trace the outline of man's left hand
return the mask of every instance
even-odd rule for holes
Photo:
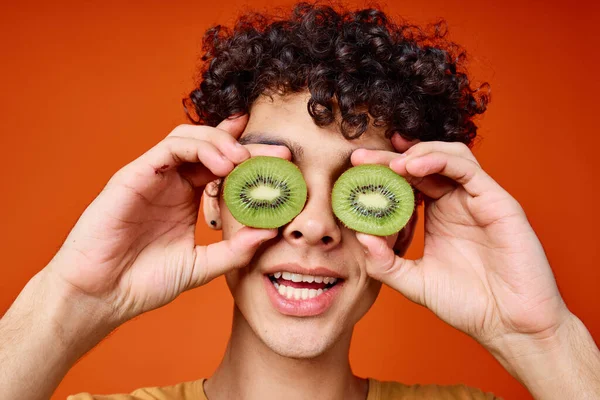
[[[357,238],[363,244],[367,257],[367,271],[372,277],[385,283],[411,300],[428,308],[444,321],[473,337],[496,356],[515,376],[518,366],[507,365],[514,352],[507,343],[543,343],[554,339],[574,317],[566,306],[559,292],[551,269],[541,244],[519,203],[484,171],[468,147],[462,143],[422,142],[414,145],[402,154],[391,152],[360,149],[355,151],[352,157],[353,164],[384,164],[405,178],[425,196],[424,225],[424,256],[416,261],[396,256],[384,238],[358,233]]]

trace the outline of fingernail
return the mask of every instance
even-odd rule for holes
[[[261,239],[261,244],[265,242],[274,238],[277,234],[277,230],[270,229],[266,231],[270,233],[270,236],[265,238]]]
[[[357,232],[356,235],[357,239],[359,243],[362,247],[364,251],[365,254],[368,254],[369,252],[368,248],[359,238],[364,236],[364,234]]]
[[[246,147],[245,147],[241,144],[239,142],[235,142],[234,149],[234,150],[238,155],[240,158],[241,156],[240,161],[246,160],[245,159],[249,156],[249,152]]]

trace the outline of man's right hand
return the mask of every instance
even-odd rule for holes
[[[247,124],[247,114],[235,119],[226,119],[216,127],[185,125],[179,126],[157,145],[116,173],[99,195],[84,212],[60,249],[47,268],[54,285],[59,285],[65,297],[78,301],[82,299],[114,327],[146,311],[165,305],[186,290],[197,287],[230,270],[247,264],[260,244],[276,236],[277,230],[245,228],[228,240],[205,246],[195,245],[195,231],[201,195],[208,183],[226,175],[238,164],[252,156],[265,155],[290,158],[289,150],[282,146],[253,145],[241,146],[237,140]]]
[[[63,244],[50,263],[30,280],[0,321],[0,391],[2,398],[36,400],[48,399],[69,369],[79,358],[119,325],[135,316],[168,303],[184,291],[204,284],[221,274],[247,264],[261,243],[275,236],[278,231],[246,228],[227,240],[205,246],[196,246],[195,233],[201,198],[207,184],[230,173],[235,166],[252,156],[267,155],[290,159],[291,155],[287,147],[263,145],[240,145],[237,140],[245,128],[249,117],[245,115],[234,119],[227,119],[216,127],[183,125],[178,127],[153,148],[117,172],[81,216]]]

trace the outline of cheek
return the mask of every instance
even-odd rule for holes
[[[240,286],[239,286],[241,278],[243,277],[244,273],[243,269],[238,269],[229,272],[225,274],[226,283],[233,297],[236,298],[238,294]]]
[[[246,292],[250,286],[243,284],[249,280],[247,278],[252,268],[252,263],[242,268],[235,269],[226,273],[225,275],[225,279],[231,293],[234,298],[239,299],[247,296]],[[221,198],[219,207],[221,211],[220,214],[222,225],[222,237],[224,241],[230,238],[238,231],[244,227],[244,226],[235,219],[231,214]]]
[[[238,222],[231,214],[225,204],[221,198],[219,208],[220,206],[220,216],[222,224],[222,233],[223,239],[228,239],[232,236],[244,226]]]
[[[365,306],[366,310],[363,314],[373,305],[377,298],[380,292],[383,283],[372,278],[369,278],[368,288],[364,297],[365,301]]]

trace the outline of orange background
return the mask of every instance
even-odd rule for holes
[[[0,5],[1,141],[0,252],[3,257],[0,285],[0,311],[5,311],[27,281],[50,260],[79,216],[114,172],[162,139],[174,126],[185,121],[180,100],[192,88],[203,30],[216,23],[231,23],[237,14],[249,6],[262,8],[266,1],[150,1],[110,2],[98,0],[73,3],[34,1]],[[485,169],[521,202],[545,247],[567,304],[583,320],[598,342],[600,329],[597,287],[600,282],[598,227],[598,189],[600,132],[598,128],[599,58],[598,6],[570,1],[493,2],[453,0],[391,2],[387,9],[391,16],[401,14],[420,24],[444,16],[449,22],[451,37],[469,50],[474,80],[491,82],[493,101],[480,123],[481,141],[474,150]],[[232,302],[222,277],[204,287],[184,294],[171,304],[125,324],[78,363],[59,386],[54,399],[82,390],[97,393],[127,392],[139,386],[164,385],[211,375],[224,351],[230,326]],[[413,304],[386,288],[371,311],[357,326],[350,358],[356,374],[411,383],[464,383],[510,398],[530,398],[526,391],[476,342],[441,322],[427,310]],[[422,250],[422,220],[409,256],[418,257]],[[201,244],[220,238],[203,227],[198,230]]]

